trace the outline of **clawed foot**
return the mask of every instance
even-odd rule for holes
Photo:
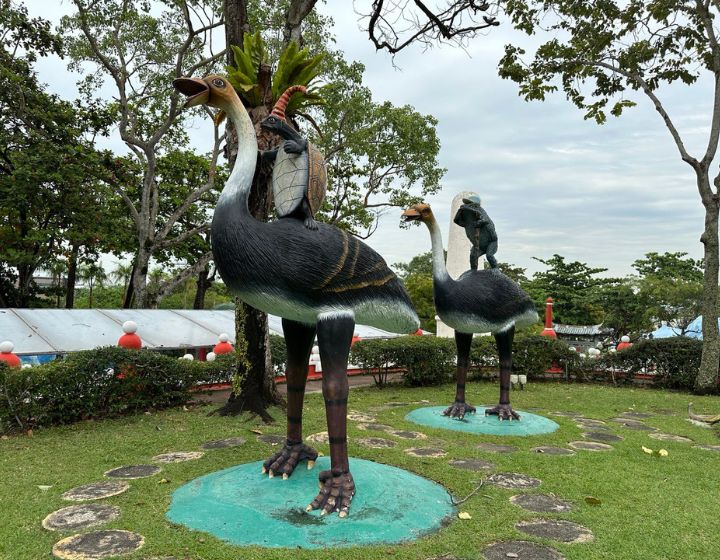
[[[283,479],[287,479],[292,473],[300,462],[307,459],[308,461],[307,466],[308,470],[313,468],[318,455],[317,451],[301,442],[297,443],[286,442],[283,449],[273,455],[264,462],[262,470],[263,475],[267,472],[271,479],[277,474],[282,474]]]
[[[476,414],[476,408],[464,402],[455,401],[454,403],[443,411],[443,415],[448,416],[462,420],[466,414]]]
[[[317,230],[318,228],[317,222],[311,217],[308,217],[304,219],[304,227],[310,230]]]
[[[509,404],[500,404],[492,408],[485,410],[485,415],[497,415],[500,420],[520,420],[520,416],[515,412]]]
[[[319,477],[320,487],[320,491],[314,500],[307,506],[306,510],[309,511],[317,509],[321,509],[321,516],[337,511],[340,518],[348,517],[349,507],[355,493],[355,486],[353,478],[349,471],[339,471],[325,470],[320,473]]]

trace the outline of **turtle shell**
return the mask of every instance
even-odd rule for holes
[[[308,143],[308,150],[300,154],[288,154],[280,146],[274,163],[272,184],[276,210],[278,216],[283,217],[292,213],[299,208],[304,197],[307,197],[313,217],[322,204],[326,192],[327,178],[324,157],[314,146]]]

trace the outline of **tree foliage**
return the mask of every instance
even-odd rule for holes
[[[544,100],[548,94],[561,90],[569,101],[584,112],[585,118],[604,123],[608,113],[619,116],[643,97],[650,102],[661,118],[681,158],[693,169],[695,186],[705,210],[704,229],[701,239],[704,247],[703,317],[714,319],[703,321],[703,358],[696,386],[698,392],[713,390],[717,382],[720,359],[720,341],[717,322],[719,255],[718,225],[720,220],[720,173],[712,169],[720,137],[720,30],[717,24],[720,13],[720,3],[714,0],[642,0],[585,2],[577,0],[506,0],[500,4],[516,27],[529,35],[542,35],[542,42],[530,57],[523,46],[507,45],[500,66],[500,75],[517,83],[521,96],[528,100]],[[695,156],[689,152],[670,112],[661,100],[663,87],[677,83],[698,88],[701,76],[709,78],[712,110],[707,114],[705,146]]]

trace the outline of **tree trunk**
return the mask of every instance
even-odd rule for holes
[[[132,306],[134,295],[134,288],[133,279],[135,275],[137,259],[134,259],[129,279],[127,280],[124,292],[122,304],[122,309],[128,309],[132,308]]]
[[[149,308],[149,300],[147,286],[147,277],[149,268],[150,252],[144,246],[143,240],[141,238],[141,245],[136,258],[134,265],[132,280],[133,300],[133,307],[140,309],[144,309]]]
[[[74,308],[75,287],[77,278],[77,265],[79,249],[78,245],[73,245],[71,251],[68,264],[67,281],[66,291],[65,308],[70,309]]]
[[[217,412],[223,415],[232,415],[247,411],[258,414],[264,421],[269,422],[273,420],[266,410],[270,405],[282,403],[282,399],[277,391],[272,373],[271,362],[268,342],[269,338],[268,325],[266,314],[243,303],[238,299],[236,303],[236,349],[239,364],[229,401]],[[225,0],[224,11],[226,23],[226,44],[241,44],[244,33],[250,31],[247,20],[247,8],[245,0]],[[249,210],[256,219],[266,221],[268,214],[268,187],[269,177],[259,168],[255,175],[248,203]],[[271,108],[272,100],[270,92],[271,70],[269,66],[264,65],[259,68],[259,82],[265,89],[263,96],[266,106],[253,110],[250,115],[257,128],[257,123],[268,114]],[[226,154],[230,168],[234,164],[237,154],[237,135],[230,122],[227,127]],[[259,150],[267,149],[269,146],[263,145],[262,138],[258,138]],[[232,51],[228,51],[228,64],[234,64]]]
[[[720,339],[718,331],[718,313],[717,309],[718,293],[719,253],[718,225],[719,211],[717,194],[704,199],[705,212],[705,229],[700,241],[704,244],[704,281],[702,307],[702,324],[703,346],[700,370],[694,386],[695,392],[701,394],[714,392],[718,391],[718,371],[720,364]],[[704,180],[708,182],[706,170]]]
[[[225,0],[223,6],[225,21],[225,30],[226,46],[234,45],[242,47],[245,33],[250,31],[249,26],[247,12],[247,0]],[[226,58],[229,65],[235,65],[234,58],[232,49],[228,48]]]
[[[193,304],[193,309],[200,310],[205,309],[205,296],[208,289],[212,286],[213,280],[210,279],[210,266],[206,265],[204,269],[199,272],[196,282],[197,287]]]

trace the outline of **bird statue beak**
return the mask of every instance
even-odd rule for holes
[[[404,211],[401,216],[404,222],[409,222],[421,219],[420,218],[420,213],[413,208],[409,208]]]
[[[198,105],[205,104],[209,101],[210,89],[203,79],[187,77],[182,77],[173,80],[173,87],[178,91],[187,97],[187,99],[182,108],[194,107]]]

